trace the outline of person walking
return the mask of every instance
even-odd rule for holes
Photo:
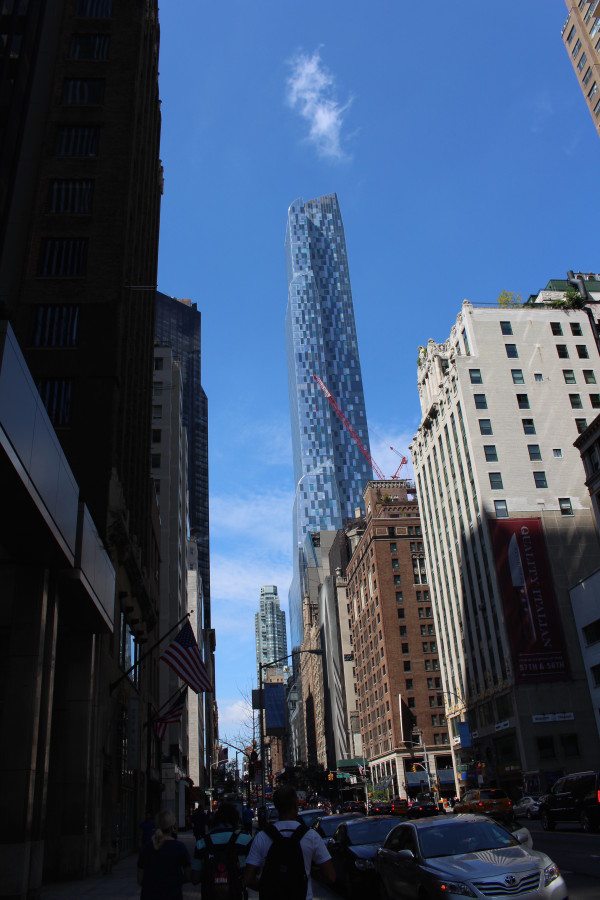
[[[182,885],[191,880],[191,860],[185,845],[176,838],[176,818],[170,810],[164,810],[157,816],[157,824],[149,844],[142,849],[138,861],[138,884],[142,887],[140,900],[182,900]]]
[[[246,886],[258,889],[260,900],[280,900],[284,894],[287,900],[313,900],[311,869],[315,866],[321,878],[328,883],[335,882],[335,869],[329,853],[323,840],[314,829],[309,829],[298,820],[298,798],[294,789],[286,784],[275,791],[273,799],[280,820],[268,825],[255,836],[246,863],[244,878]]]
[[[208,823],[208,817],[203,807],[198,805],[191,816],[193,832],[196,841],[204,837]]]
[[[197,841],[192,862],[192,884],[202,884],[201,900],[215,900],[220,897],[229,900],[245,900],[247,894],[243,880],[243,870],[249,846],[252,840],[251,836],[241,831],[238,809],[232,804],[223,803],[215,812],[210,830]]]

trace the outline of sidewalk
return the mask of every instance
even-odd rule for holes
[[[78,900],[82,898],[93,900],[104,898],[108,900],[139,900],[141,890],[137,883],[137,854],[133,854],[116,863],[111,874],[95,876],[87,879],[56,884],[46,886],[42,890],[42,900]],[[200,887],[188,884],[183,886],[183,900],[200,900]],[[189,833],[182,833],[178,837],[186,846],[192,857],[194,845],[193,835]],[[256,898],[255,891],[249,891],[249,898]]]

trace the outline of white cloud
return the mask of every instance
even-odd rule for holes
[[[241,697],[236,700],[226,700],[219,703],[219,733],[228,741],[243,749],[243,745],[247,745],[252,737],[252,710],[250,700]],[[229,755],[232,759],[236,752],[229,748]]]
[[[289,554],[291,550],[291,531],[293,500],[293,492],[284,490],[225,494],[212,495],[210,501],[211,533],[217,541],[238,537],[247,546],[259,547],[265,550]]]
[[[342,146],[342,130],[345,114],[351,103],[351,99],[342,105],[336,96],[334,75],[321,62],[320,52],[316,50],[311,54],[299,53],[290,61],[291,73],[287,82],[287,100],[290,107],[299,113],[309,126],[308,140],[314,145],[319,155],[332,160],[339,161],[347,157]]]

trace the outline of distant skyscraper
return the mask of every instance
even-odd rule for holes
[[[333,194],[308,201],[297,199],[289,208],[285,243],[288,285],[288,301],[286,321],[287,351],[295,486],[293,530],[294,554],[294,579],[290,591],[290,615],[292,646],[298,646],[302,642],[303,546],[305,537],[310,532],[340,529],[362,503],[363,489],[374,474],[351,437],[332,411],[313,378],[315,373],[324,381],[367,448],[369,441],[344,231],[337,195]]]
[[[259,612],[255,614],[256,651],[257,665],[257,672],[260,663],[264,664],[283,657],[287,654],[287,641],[285,617],[285,612],[281,610],[277,586],[273,585],[261,586]]]

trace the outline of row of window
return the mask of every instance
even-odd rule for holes
[[[506,500],[494,500],[495,513],[497,518],[509,518],[509,513]],[[572,516],[573,514],[572,503],[570,498],[558,498],[559,507],[561,515],[566,516]],[[547,487],[547,485],[537,484],[536,487]],[[544,473],[538,473],[538,475],[546,477]]]
[[[480,369],[469,369],[470,381],[473,384],[483,384],[483,377]],[[514,384],[525,384],[524,374],[522,369],[511,369],[512,380]],[[576,378],[574,370],[563,370],[564,379],[566,384],[576,383]],[[583,370],[583,375],[586,383],[597,384],[594,370]],[[534,373],[534,380],[538,382],[544,381],[542,373]]]
[[[493,429],[491,419],[478,419],[479,423],[480,433],[485,436],[493,435]],[[525,434],[535,434],[535,425],[533,419],[522,419]],[[586,419],[582,418],[576,418],[575,421],[576,427],[579,434],[586,430],[588,424]],[[554,453],[555,456],[562,456],[562,450],[560,454]],[[490,459],[487,461],[495,461],[494,459]],[[538,446],[536,445],[527,445],[530,446]]]
[[[519,352],[516,344],[509,343],[504,345],[507,357],[510,358],[519,358]],[[556,345],[557,353],[559,358],[569,358],[569,349],[567,345],[561,344]],[[576,345],[576,351],[579,358],[585,359],[589,358],[589,353],[586,345]]]

